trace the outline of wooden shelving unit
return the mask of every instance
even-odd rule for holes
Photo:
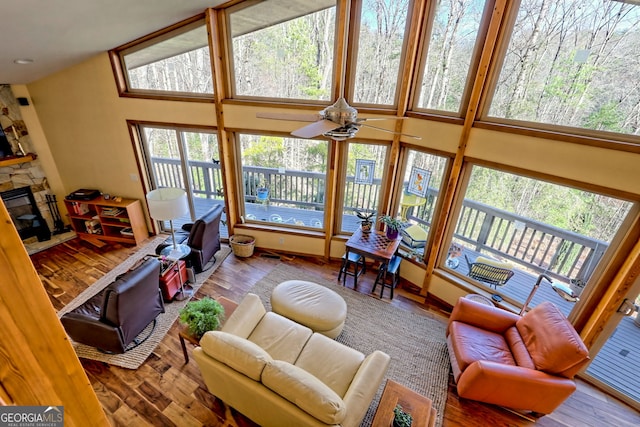
[[[140,201],[133,199],[123,199],[118,202],[110,199],[106,200],[101,196],[95,199],[87,201],[65,199],[65,204],[72,227],[79,237],[101,247],[107,242],[118,242],[126,244],[138,245],[148,238],[148,231]]]

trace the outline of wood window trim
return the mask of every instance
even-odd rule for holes
[[[124,97],[157,100],[168,100],[188,102],[194,102],[213,103],[215,94],[199,94],[193,93],[161,91],[142,89],[133,89],[129,88],[127,73],[123,57],[124,53],[132,49],[137,48],[141,49],[154,44],[162,40],[171,38],[173,32],[196,24],[200,22],[206,27],[206,11],[124,44],[108,51],[108,54],[117,88],[120,97]],[[208,44],[211,45],[211,37],[207,36]]]

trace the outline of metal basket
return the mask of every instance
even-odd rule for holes
[[[240,257],[250,257],[253,255],[255,244],[255,238],[251,236],[245,235],[232,235],[229,240],[231,248],[235,256]]]

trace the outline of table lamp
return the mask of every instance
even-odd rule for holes
[[[150,216],[155,220],[164,221],[169,220],[173,245],[166,248],[161,254],[173,259],[179,259],[190,253],[190,248],[180,244],[176,244],[173,222],[173,220],[182,217],[188,213],[189,209],[186,192],[182,189],[178,188],[161,188],[150,191],[146,196],[148,204]]]
[[[537,290],[541,286],[542,279],[546,279],[551,286],[554,291],[564,299],[570,302],[574,302],[579,301],[579,297],[573,293],[572,289],[565,285],[560,283],[553,283],[552,279],[548,276],[544,274],[540,274],[535,284],[523,306],[518,315],[523,316],[527,308]]]

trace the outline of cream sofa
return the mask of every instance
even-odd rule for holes
[[[367,356],[274,312],[267,312],[257,295],[248,294],[227,321],[221,331],[207,332],[200,341],[200,346],[194,350],[194,356],[208,388],[211,393],[263,427],[306,426],[359,426],[388,369],[390,357],[381,351],[375,351]]]

